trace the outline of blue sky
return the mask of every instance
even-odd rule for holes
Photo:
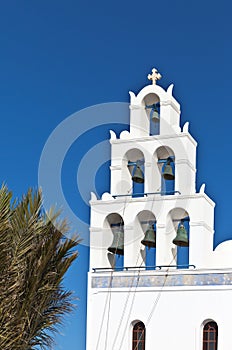
[[[165,88],[174,83],[174,95],[182,106],[181,125],[190,120],[190,131],[198,143],[197,188],[206,181],[206,191],[217,204],[215,211],[215,245],[224,240],[232,238],[232,231],[230,223],[232,190],[231,185],[231,136],[232,124],[230,95],[231,87],[231,36],[230,15],[232,7],[227,1],[193,1],[175,0],[163,2],[153,1],[92,1],[56,0],[24,1],[10,0],[1,4],[0,13],[0,107],[1,129],[0,146],[1,178],[18,198],[31,186],[36,187],[38,182],[38,167],[42,149],[52,131],[70,115],[84,108],[97,104],[109,102],[129,102],[128,90],[138,92],[143,86],[149,83],[146,78],[153,66],[159,69],[163,76],[159,84]],[[70,271],[65,281],[67,288],[74,290],[79,299],[77,311],[66,320],[65,327],[61,329],[63,336],[57,336],[55,350],[85,350],[86,294],[86,273],[88,269],[88,249],[84,246],[79,246],[80,256]],[[109,137],[108,130],[114,127],[118,131],[124,128],[118,124],[101,127],[95,127],[74,143],[65,157],[62,173],[62,184],[66,199],[70,206],[84,221],[88,222],[89,210],[79,194],[76,184],[76,173],[80,159],[94,145]],[[99,194],[108,190],[107,169],[101,163],[96,178],[96,187]],[[128,122],[126,113],[124,123]],[[86,122],[80,119],[80,123]]]

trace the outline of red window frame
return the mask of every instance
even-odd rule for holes
[[[206,323],[203,329],[203,350],[217,350],[218,332],[218,327],[216,322],[212,321]]]
[[[145,350],[145,325],[142,323],[144,322],[138,322],[134,325],[133,330],[132,346],[132,350]]]

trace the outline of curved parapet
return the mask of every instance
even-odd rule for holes
[[[168,87],[167,92],[171,97],[173,94],[173,92],[174,84],[172,84]]]
[[[96,201],[97,199],[97,197],[95,193],[93,192],[91,192],[91,194],[90,203],[92,201]]]
[[[205,187],[206,187],[205,183],[203,183],[200,188],[199,194],[200,193],[205,193]]]
[[[113,130],[109,130],[110,134],[110,140],[116,140],[117,139],[116,134]]]
[[[188,133],[189,131],[189,122],[186,122],[183,127],[182,132],[184,133]]]
[[[120,139],[129,139],[131,137],[130,133],[126,130],[125,130],[121,132],[120,135]]]
[[[129,91],[130,98],[131,102],[131,106],[132,105],[135,103],[136,97],[135,93],[131,91]]]
[[[104,194],[103,192],[101,199],[103,200],[107,200],[105,201],[109,200],[113,200],[114,199],[110,193],[106,192]]]

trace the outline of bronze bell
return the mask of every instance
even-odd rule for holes
[[[179,225],[177,232],[177,234],[174,240],[173,241],[174,244],[178,246],[188,247],[189,245],[188,235],[183,223],[182,221]]]
[[[132,164],[132,163],[129,159],[128,164],[127,166],[130,173],[131,175],[132,173],[134,168],[134,164]]]
[[[108,249],[108,251],[114,254],[120,255],[124,255],[124,234],[123,227],[118,226],[118,227],[115,228],[113,233],[114,235],[113,241],[111,245]]]
[[[145,233],[143,240],[142,239],[141,243],[149,248],[155,248],[156,246],[156,232],[154,228],[154,225],[151,225],[151,223]]]
[[[132,177],[132,180],[137,183],[144,183],[144,175],[140,167],[141,166],[136,165],[136,168]]]
[[[151,118],[152,122],[157,123],[160,121],[159,113],[157,109],[154,109],[152,113],[152,117]]]
[[[171,163],[171,160],[168,158],[165,165],[162,175],[165,180],[174,180],[175,178],[172,167],[170,163]]]

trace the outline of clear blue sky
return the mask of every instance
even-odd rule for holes
[[[16,196],[21,196],[29,186],[37,187],[38,165],[43,147],[50,134],[60,122],[76,111],[95,104],[116,101],[129,102],[128,90],[137,92],[148,83],[146,76],[154,65],[163,75],[160,85],[167,88],[170,83],[175,83],[174,94],[182,106],[181,125],[190,120],[190,131],[199,144],[198,153],[197,190],[202,183],[206,181],[206,191],[217,204],[215,212],[215,245],[224,240],[232,238],[232,230],[230,221],[232,188],[231,187],[231,139],[232,121],[230,96],[231,90],[231,15],[232,5],[227,1],[193,1],[175,0],[162,2],[153,0],[141,1],[133,0],[112,2],[108,1],[40,0],[41,1],[9,0],[0,4],[0,101],[1,135],[0,139],[1,181],[5,181]],[[86,274],[88,267],[88,251],[86,247],[79,246],[80,256],[67,276],[66,287],[73,290],[79,298],[77,311],[65,321],[66,326],[61,329],[63,336],[57,336],[55,350],[85,350],[86,298]],[[88,207],[81,198],[76,187],[76,171],[81,158],[93,144],[108,138],[111,126],[95,129],[84,137],[81,144],[77,142],[72,146],[65,159],[62,180],[65,196],[70,206],[84,221],[88,222]],[[102,166],[98,173],[96,186],[99,193],[108,190],[108,183],[105,179],[106,168]],[[125,123],[129,122],[125,114]]]

